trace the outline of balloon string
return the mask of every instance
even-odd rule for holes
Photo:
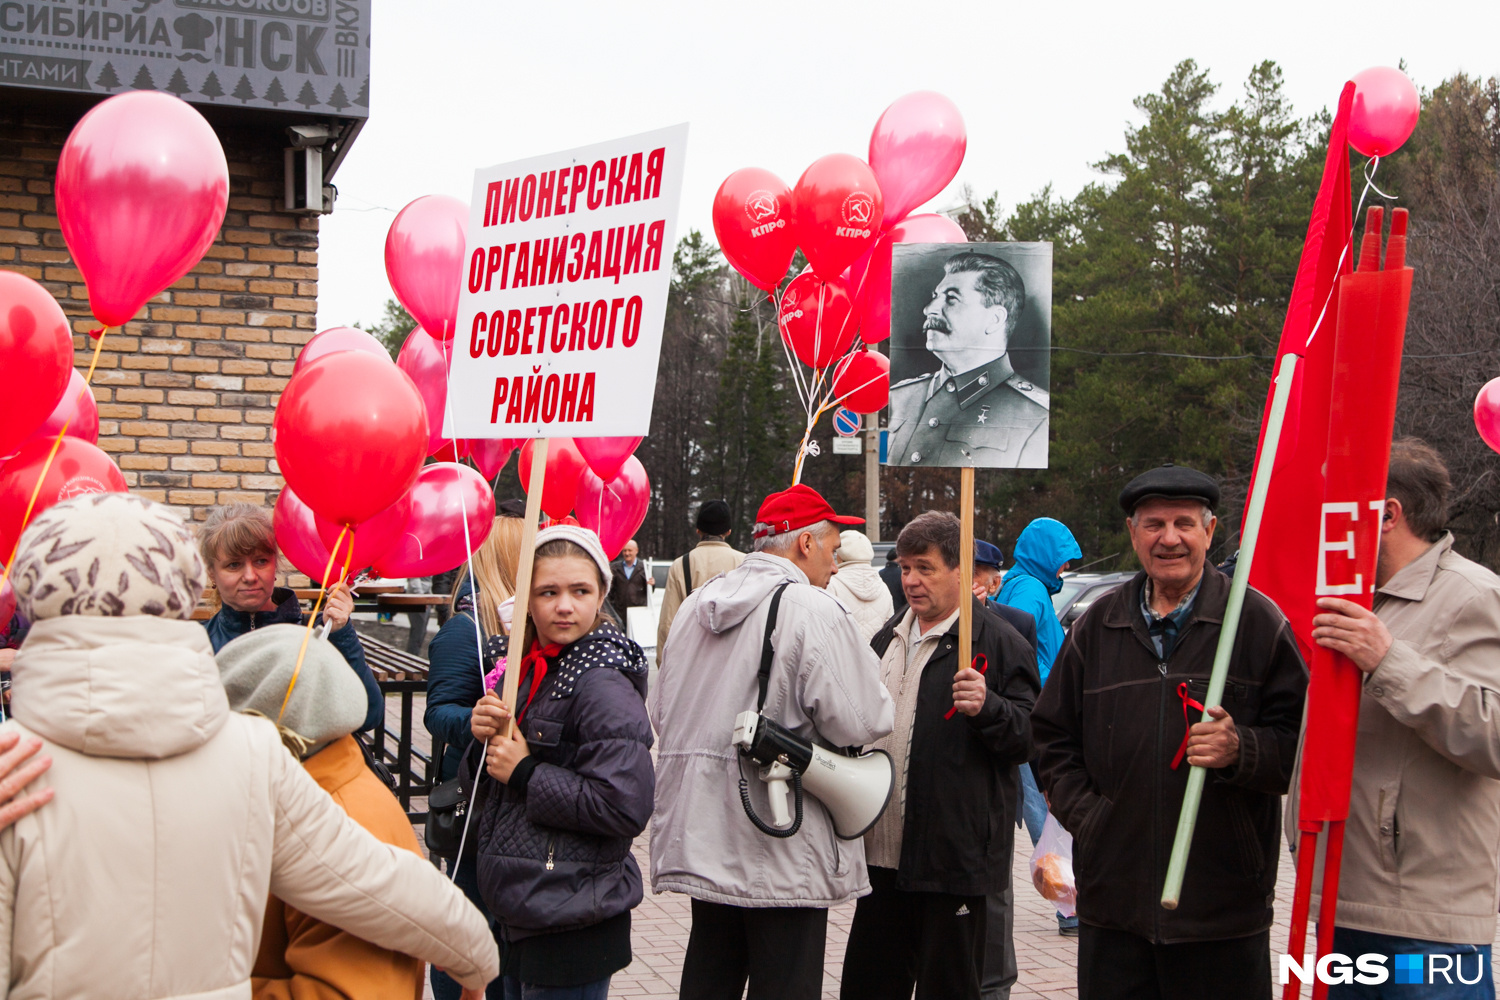
[[[276,720],[277,725],[281,724],[299,676],[313,628],[328,588],[326,581],[332,571],[335,560],[345,538],[349,533],[349,525],[344,525],[341,529],[338,539],[327,561],[320,585],[319,593],[308,620],[294,670]],[[352,558],[353,542],[351,538],[349,552],[345,559],[343,575],[347,575],[349,562]]]
[[[18,529],[16,540],[0,573],[0,589],[8,581],[11,566],[19,549],[21,536],[28,524],[47,474],[60,447],[62,440],[72,421],[72,414],[69,414],[57,434],[39,475],[33,488]],[[74,400],[81,398],[83,392],[88,391],[98,363],[107,328],[99,328],[89,367],[84,378],[84,386]]]
[[[1397,200],[1377,187],[1373,181],[1380,162],[1380,157],[1376,156],[1367,161],[1363,171],[1366,183],[1355,209],[1350,229],[1342,248],[1338,262],[1335,268],[1335,279],[1323,304],[1317,319],[1313,326],[1305,345],[1305,349],[1310,346],[1321,328],[1333,296],[1339,285],[1337,278],[1345,258],[1351,249],[1353,238],[1366,198],[1372,189],[1387,200]]]

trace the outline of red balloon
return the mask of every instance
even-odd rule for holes
[[[1477,394],[1474,405],[1474,420],[1480,436],[1491,449],[1500,452],[1500,377],[1486,383]]]
[[[499,473],[515,450],[521,443],[521,439],[469,439],[467,443],[469,448],[469,456],[475,463],[482,475],[488,480],[493,480]]]
[[[351,538],[348,534],[340,544],[341,525],[319,518],[315,519],[318,537],[322,545],[330,552],[338,545],[334,579],[340,579],[346,557],[351,571],[357,571],[373,565],[399,542],[405,530],[412,507],[412,501],[409,491],[387,508],[368,520],[355,526]]]
[[[390,361],[389,353],[381,342],[365,331],[349,327],[333,327],[320,332],[307,342],[299,354],[294,365],[294,372],[299,371],[309,363],[328,354],[346,350],[358,350]]]
[[[280,555],[311,580],[320,582],[329,564],[330,552],[319,536],[316,515],[291,489],[282,489],[273,511],[273,527]]]
[[[816,369],[824,368],[843,356],[855,339],[859,324],[848,287],[842,279],[821,280],[812,271],[804,271],[790,282],[783,294],[778,315],[778,323],[783,337],[799,360]]]
[[[572,511],[579,488],[581,475],[588,467],[573,438],[550,438],[546,462],[541,503],[542,510],[553,518],[564,518]],[[534,440],[527,440],[520,449],[519,473],[522,489],[529,494]]]
[[[427,455],[434,455],[451,442],[442,435],[452,343],[441,342],[428,335],[419,326],[410,333],[397,358],[397,366],[410,377],[422,398],[428,423]]]
[[[319,515],[340,525],[358,525],[394,503],[413,483],[426,455],[427,421],[421,398],[409,377],[397,367],[361,351],[343,351],[323,356],[292,376],[282,394],[273,423],[275,454],[286,484]]]
[[[484,542],[493,526],[495,515],[494,496],[487,482],[473,469],[453,463],[437,463],[423,468],[410,492],[411,509],[402,533],[396,544],[375,562],[375,571],[383,577],[417,577],[446,572],[457,567]]]
[[[643,523],[650,504],[651,494],[649,478],[638,457],[630,456],[617,475],[607,482],[590,471],[583,472],[576,505],[577,524],[596,533],[607,556],[613,560]]]
[[[855,300],[860,318],[859,336],[868,344],[879,343],[890,336],[892,246],[897,243],[967,243],[967,236],[957,224],[947,217],[939,214],[923,214],[909,217],[890,228],[867,254],[851,268],[850,285],[855,291]]]
[[[619,437],[573,438],[575,445],[593,473],[606,482],[615,478],[628,459],[632,456],[644,436],[631,437]]]
[[[888,404],[890,385],[890,360],[877,351],[861,350],[842,361],[836,369],[832,387],[833,398],[854,412],[864,414],[877,412]]]
[[[38,282],[12,271],[0,271],[0,369],[6,373],[4,391],[0,393],[0,455],[9,455],[28,439],[58,406],[71,377],[73,358],[72,336],[66,316],[51,295]]]
[[[147,301],[178,281],[202,259],[224,223],[229,187],[226,158],[216,134],[199,112],[171,94],[142,89],[111,97],[91,109],[75,126],[60,154],[55,183],[58,222],[72,258],[83,276],[94,316],[106,327],[121,326],[135,316]]]
[[[956,175],[965,155],[967,142],[965,125],[957,107],[943,95],[928,91],[920,91],[900,97],[882,113],[872,132],[869,145],[869,163],[884,197],[885,223],[888,227],[904,219],[912,210],[939,194]]]
[[[96,445],[99,438],[100,419],[97,404],[81,373],[74,369],[70,373],[67,387],[53,411],[27,439],[23,445],[36,440],[45,440],[50,443],[66,427],[66,435]]]
[[[429,456],[439,462],[459,462],[470,454],[470,442],[466,439],[458,439],[456,450],[453,441],[444,441],[442,445]]]
[[[26,523],[58,502],[88,493],[127,492],[127,487],[122,473],[108,455],[92,443],[64,436],[42,482]],[[52,439],[29,442],[0,468],[0,554],[7,558],[11,556],[24,527],[28,504],[54,444]]]
[[[1349,141],[1359,153],[1369,157],[1384,157],[1395,151],[1408,139],[1416,125],[1420,111],[1420,99],[1415,87],[1407,76],[1399,70],[1391,67],[1373,67],[1357,73],[1353,79],[1356,88],[1348,130]]]
[[[385,262],[388,279],[399,301],[431,336],[444,340],[451,339],[454,333],[461,284],[465,270],[466,229],[469,209],[463,202],[448,196],[430,195],[416,198],[399,213],[389,229],[385,246]]]
[[[837,278],[845,268],[858,259],[879,236],[883,218],[883,197],[874,174],[865,162],[849,154],[830,154],[819,159],[809,166],[798,181],[793,193],[793,214],[797,240],[815,273],[826,280]]]
[[[769,171],[758,168],[743,168],[732,173],[720,186],[713,202],[712,215],[714,230],[721,249],[729,263],[752,284],[766,291],[773,291],[785,277],[796,249],[797,234],[791,218],[792,194],[785,182]]]

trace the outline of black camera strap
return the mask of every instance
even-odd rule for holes
[[[775,590],[771,602],[764,635],[762,653],[758,676],[758,699],[756,708],[757,714],[762,713],[767,694],[770,674],[774,653],[772,638],[777,622],[779,607],[783,593],[790,583],[783,583]]]
[[[684,582],[684,599],[693,592],[693,587],[691,565],[691,549],[681,557]]]

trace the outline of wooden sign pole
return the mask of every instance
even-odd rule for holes
[[[535,539],[541,512],[541,503],[549,441],[545,438],[534,439],[529,482],[533,488],[527,494],[526,510],[517,571],[513,619],[507,656],[507,668],[504,675],[502,702],[512,710],[512,721],[506,724],[495,739],[509,739],[517,700],[521,660],[526,651],[519,646],[524,640],[528,618],[529,598],[534,559]]]
[[[971,465],[960,468],[960,517],[961,521],[960,564],[961,584],[959,626],[959,647],[958,670],[969,667],[972,662],[973,568],[975,550],[974,535],[975,470]]]

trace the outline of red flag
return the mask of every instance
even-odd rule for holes
[[[1324,468],[1327,452],[1337,301],[1332,293],[1339,278],[1352,271],[1353,256],[1348,245],[1353,228],[1347,131],[1355,88],[1352,82],[1345,84],[1334,121],[1325,164],[1278,349],[1276,368],[1287,353],[1301,354],[1267,497],[1260,536],[1269,543],[1259,548],[1251,571],[1250,584],[1272,599],[1289,618],[1305,659],[1311,658],[1311,619],[1316,613],[1314,589],[1319,545],[1320,511],[1324,496]],[[1265,415],[1269,416],[1272,395],[1268,392]],[[1262,435],[1268,422],[1263,416]]]

